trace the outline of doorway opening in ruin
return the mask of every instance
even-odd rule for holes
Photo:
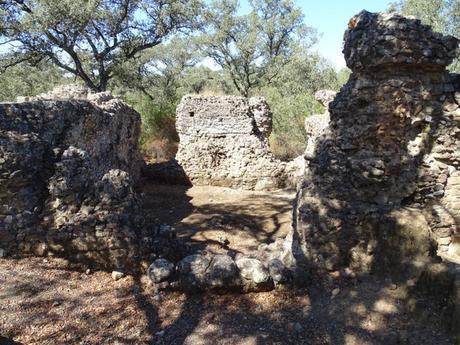
[[[296,167],[276,159],[270,150],[268,140],[271,131],[272,115],[267,103],[262,97],[245,98],[236,96],[208,96],[190,95],[183,98],[177,109],[176,126],[180,141],[178,151],[174,160],[150,165],[145,169],[143,188],[144,194],[144,208],[152,224],[160,224],[160,231],[171,231],[184,246],[188,254],[203,250],[219,253],[252,254],[263,243],[271,243],[286,236],[291,227],[295,184],[290,181],[292,171],[297,171]]]

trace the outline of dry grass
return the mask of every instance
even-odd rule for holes
[[[157,163],[166,161],[174,158],[177,152],[178,146],[178,142],[172,141],[168,138],[160,137],[153,137],[145,141],[142,146],[142,153],[146,162],[151,163]]]

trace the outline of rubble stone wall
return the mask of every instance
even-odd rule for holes
[[[20,103],[0,103],[0,247],[10,253],[31,253],[41,255],[55,255],[67,257],[75,261],[89,261],[93,266],[118,267],[134,264],[139,252],[139,242],[141,238],[142,214],[133,186],[139,177],[142,162],[138,149],[138,140],[140,133],[140,115],[120,100],[107,93],[91,94],[81,88],[75,90],[68,86]]]
[[[235,96],[189,96],[183,98],[177,109],[176,126],[180,138],[180,142],[176,159],[193,185],[213,185],[254,190],[271,189],[285,187],[289,173],[285,163],[275,158],[269,149],[268,138],[271,132],[271,113],[268,105],[262,97],[247,98]]]
[[[358,271],[384,269],[421,255],[429,255],[435,247],[441,252],[449,250],[452,240],[459,232],[459,215],[460,111],[459,106],[460,92],[458,75],[449,74],[446,67],[457,54],[458,39],[435,32],[415,19],[406,18],[396,14],[377,14],[364,11],[352,19],[345,34],[344,52],[347,64],[353,73],[329,106],[330,120],[328,128],[316,140],[313,153],[308,156],[308,168],[298,194],[295,211],[294,234],[300,245],[300,255],[314,266],[330,270],[348,267]]]

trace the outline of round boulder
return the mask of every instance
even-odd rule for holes
[[[206,288],[207,282],[207,271],[210,266],[212,260],[212,256],[197,254],[187,256],[180,261],[177,266],[178,271],[181,285],[184,290],[201,290]]]
[[[148,275],[151,281],[155,283],[160,283],[167,280],[173,275],[174,271],[174,264],[167,260],[162,258],[156,260],[152,263],[148,269]]]
[[[240,276],[242,279],[243,289],[247,291],[265,291],[269,290],[273,288],[273,282],[271,278],[268,269],[261,263],[263,262],[253,258],[241,257],[236,260],[236,264],[240,272]]]
[[[208,283],[210,288],[222,288],[231,289],[237,287],[239,284],[239,280],[238,269],[234,261],[231,257],[227,255],[215,255],[210,266],[208,276]]]

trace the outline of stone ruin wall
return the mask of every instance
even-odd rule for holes
[[[447,72],[446,67],[457,54],[458,40],[435,33],[418,21],[391,14],[374,14],[364,11],[351,20],[345,36],[345,57],[353,74],[331,103],[332,93],[316,95],[330,111],[306,120],[306,129],[310,136],[305,156],[306,164],[294,209],[293,231],[286,239],[262,245],[252,257],[213,256],[209,254],[196,254],[183,257],[176,265],[164,259],[157,259],[149,270],[152,280],[165,286],[188,285],[199,289],[237,287],[246,291],[272,288],[280,283],[309,276],[304,272],[312,266],[328,270],[347,268],[363,272],[387,269],[420,256],[430,256],[435,249],[442,255],[459,256],[460,172],[460,77]],[[74,261],[86,261],[100,267],[131,266],[151,251],[151,238],[145,234],[144,218],[134,186],[138,179],[142,163],[137,147],[140,123],[139,115],[119,100],[106,93],[92,95],[83,89],[62,88],[50,94],[0,105],[0,246],[10,252],[63,255]],[[283,187],[298,167],[298,162],[284,163],[275,159],[268,149],[268,139],[271,129],[271,116],[267,103],[261,98],[185,96],[177,110],[177,128],[181,140],[176,160],[193,184],[210,184],[249,189],[267,189]]]
[[[143,223],[143,217],[134,187],[139,177],[142,163],[138,148],[138,141],[140,133],[140,116],[123,102],[107,93],[91,94],[84,88],[66,86],[35,98],[19,99],[18,103],[0,103],[0,246],[6,254],[23,253],[64,256],[76,262],[87,261],[91,266],[108,267],[120,267],[135,265],[143,248],[139,248]]]
[[[457,242],[460,230],[460,87],[458,75],[449,74],[446,68],[457,55],[458,40],[435,32],[418,21],[393,14],[376,14],[363,11],[351,20],[345,35],[344,52],[348,67],[354,72],[329,106],[330,126],[316,138],[314,152],[306,157],[308,161],[305,176],[299,190],[294,216],[293,248],[299,245],[296,256],[319,268],[335,270],[347,267],[357,271],[385,270],[420,256],[432,255],[433,250],[460,258]]]
[[[197,185],[213,185],[252,190],[263,190],[281,188],[291,183],[292,177],[296,169],[295,163],[287,164],[276,159],[269,149],[268,138],[271,132],[272,122],[271,112],[264,98],[260,97],[247,98],[236,96],[194,96],[190,95],[183,98],[177,109],[176,125],[180,140],[176,159],[192,184]]]
[[[306,149],[303,158],[308,158],[314,155],[316,144],[316,140],[327,128],[329,126],[330,116],[328,108],[329,108],[329,104],[333,101],[337,93],[336,91],[330,90],[318,90],[314,95],[316,100],[320,103],[325,107],[325,112],[322,114],[317,114],[311,115],[305,118],[304,125],[307,137]]]

